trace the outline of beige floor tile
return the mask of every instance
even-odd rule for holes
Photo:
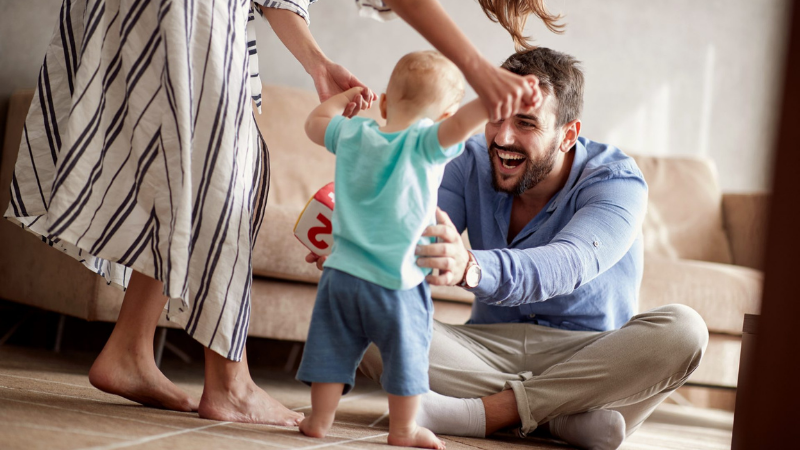
[[[38,426],[34,424],[22,424],[15,422],[0,421],[0,448],[7,450],[45,450],[62,449],[66,450],[114,444],[125,441],[105,436],[89,435],[70,430],[50,429],[46,426]]]
[[[148,420],[137,417],[132,419],[118,415],[104,413],[98,410],[86,411],[64,405],[54,405],[46,399],[24,395],[7,395],[0,391],[0,422],[14,422],[38,425],[60,429],[70,429],[81,430],[85,433],[102,435],[124,439],[133,439],[173,430],[180,427],[171,426],[155,420]]]
[[[238,438],[234,435],[228,435],[224,433],[219,433],[219,429],[224,425],[219,425],[213,427],[181,434],[163,437],[157,440],[145,441],[139,444],[126,447],[132,449],[162,450],[191,449],[239,449],[244,450],[255,449],[259,450],[281,448],[296,448],[304,446],[301,441],[298,446],[293,440],[287,439],[279,433],[276,433],[272,440],[263,440],[244,438]]]
[[[341,438],[328,438],[321,440],[302,435],[296,427],[273,427],[260,425],[232,424],[228,424],[222,427],[215,428],[212,432],[217,435],[223,435],[233,439],[262,443],[267,446],[272,446],[277,445],[283,448],[299,448],[316,445],[322,442],[330,442],[341,441]]]

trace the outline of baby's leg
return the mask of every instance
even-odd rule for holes
[[[398,396],[389,394],[389,416],[390,420],[388,442],[389,445],[408,447],[414,447],[444,450],[446,445],[441,441],[428,429],[417,425],[415,417],[419,408],[420,400],[420,395],[408,396]]]
[[[331,427],[334,420],[336,409],[343,392],[344,384],[340,383],[316,383],[312,383],[311,392],[312,412],[299,425],[300,431],[304,434],[311,437],[321,438],[325,436]]]

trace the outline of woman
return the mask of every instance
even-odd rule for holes
[[[303,416],[284,407],[255,385],[249,374],[244,346],[250,310],[251,254],[266,201],[269,172],[267,147],[257,131],[250,107],[261,102],[258,78],[253,36],[246,27],[254,12],[248,1],[163,2],[104,0],[66,0],[40,73],[37,92],[28,115],[12,185],[12,201],[5,215],[106,278],[107,282],[128,287],[116,326],[89,373],[91,383],[100,389],[146,405],[182,411],[198,411],[201,417],[218,420],[293,425]],[[522,78],[499,70],[482,57],[434,0],[391,0],[386,2],[361,0],[359,5],[384,16],[390,7],[457,64],[497,120],[541,100],[537,88]],[[261,10],[283,43],[312,77],[321,100],[354,86],[365,86],[344,68],[328,61],[307,29],[307,1],[259,0]],[[205,386],[199,402],[172,384],[154,364],[152,345],[156,324],[166,303],[167,314],[205,347]],[[556,18],[547,14],[540,1],[480,1],[488,16],[512,31],[519,46],[525,43],[520,32],[530,11],[552,24]],[[366,88],[359,101],[348,105],[347,116],[369,107],[376,96]]]

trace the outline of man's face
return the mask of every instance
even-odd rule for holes
[[[556,125],[554,98],[550,93],[544,97],[540,107],[498,122],[489,122],[484,129],[493,175],[493,186],[496,191],[519,195],[539,184],[553,169],[558,154],[561,138],[559,129]]]

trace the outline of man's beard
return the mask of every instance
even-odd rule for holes
[[[542,158],[536,159],[527,158],[523,163],[528,165],[516,184],[510,188],[504,188],[500,186],[499,179],[505,176],[497,172],[494,161],[498,150],[518,153],[522,155],[528,155],[521,147],[511,146],[499,146],[492,142],[489,149],[489,156],[491,161],[492,179],[492,184],[495,191],[502,192],[518,196],[539,184],[553,169],[555,164],[558,151],[557,135],[551,143],[549,151]]]

